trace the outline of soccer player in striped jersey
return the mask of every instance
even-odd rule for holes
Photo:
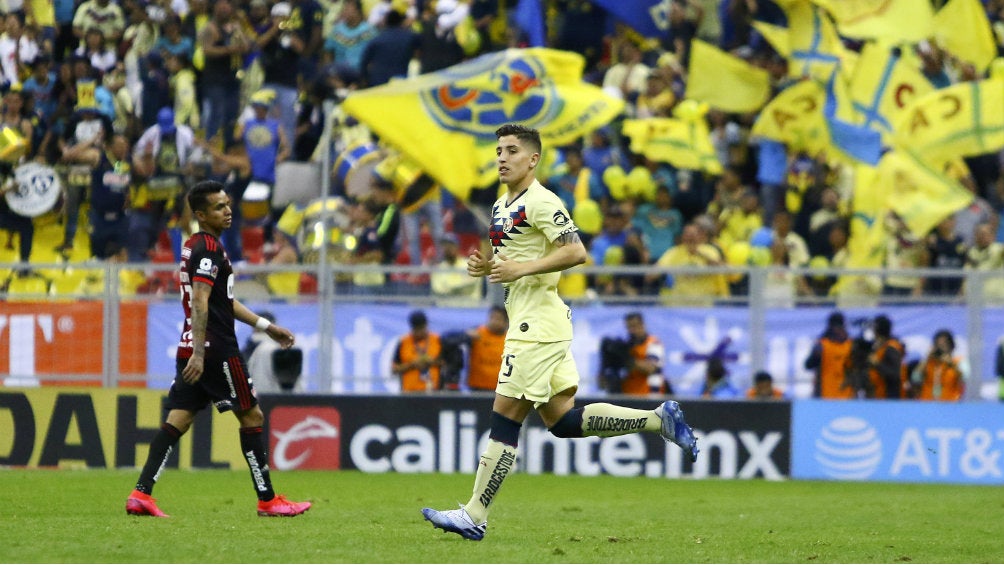
[[[295,338],[290,331],[254,314],[233,296],[234,276],[230,261],[219,239],[220,235],[232,222],[230,199],[221,183],[205,180],[193,186],[186,197],[201,230],[186,241],[181,253],[180,282],[185,320],[176,356],[176,376],[168,395],[168,416],[151,444],[147,459],[135,488],[127,499],[127,514],[166,517],[150,495],[168,457],[180,438],[190,427],[197,413],[212,402],[220,412],[233,411],[239,422],[241,451],[247,461],[258,500],[257,512],[261,516],[297,516],[310,508],[311,502],[293,502],[274,492],[271,482],[263,427],[264,415],[258,403],[245,361],[240,352],[233,323],[238,320],[264,331],[284,348],[292,346]]]

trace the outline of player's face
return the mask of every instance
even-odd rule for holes
[[[520,189],[524,188],[532,182],[535,167],[539,159],[539,154],[528,148],[514,135],[499,137],[497,147],[497,163],[500,181],[511,188]]]
[[[226,229],[230,228],[232,221],[232,211],[230,205],[230,198],[223,190],[209,196],[209,201],[204,210],[196,212],[196,216],[202,229],[218,236]]]

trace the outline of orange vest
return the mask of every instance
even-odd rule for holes
[[[757,390],[755,386],[748,389],[746,395],[747,399],[755,400],[762,398],[757,395]],[[783,393],[776,388],[772,387],[771,392],[770,399],[783,399]]]
[[[642,395],[649,394],[650,390],[648,381],[649,375],[641,371],[632,369],[628,372],[623,381],[621,387],[622,394],[638,394]],[[635,360],[645,360],[648,356],[647,352],[650,345],[654,343],[658,343],[658,339],[654,336],[648,335],[644,341],[631,347],[630,352],[631,358]],[[665,384],[660,385],[660,392],[664,392]]]
[[[818,369],[820,377],[820,398],[827,399],[849,399],[854,398],[855,394],[853,387],[843,387],[852,346],[852,339],[846,339],[842,343],[825,338],[820,339],[821,353],[820,365]]]
[[[923,380],[918,398],[925,400],[960,401],[964,392],[964,382],[961,373],[958,368],[958,358],[953,358],[954,365],[950,365],[939,359],[929,357],[925,363],[923,371]]]
[[[476,329],[478,337],[471,342],[468,381],[468,385],[471,389],[484,390],[495,390],[500,369],[505,340],[505,334],[496,334],[490,331],[485,326],[481,326]]]
[[[869,377],[874,389],[873,399],[887,399],[887,394],[886,383],[876,369],[869,369]],[[895,338],[890,338],[880,349],[875,352],[878,359],[883,359],[887,348],[892,347],[899,351],[902,357],[905,353],[905,348],[901,342]],[[902,399],[907,381],[906,367],[901,358],[900,371],[900,391],[895,396]]]
[[[398,349],[398,359],[400,363],[408,363],[416,360],[423,355],[433,360],[439,357],[441,352],[441,343],[438,335],[430,332],[426,338],[418,342],[410,333],[401,339]],[[439,366],[431,366],[424,377],[418,369],[412,369],[405,372],[401,375],[401,392],[423,392],[439,389],[440,381]]]

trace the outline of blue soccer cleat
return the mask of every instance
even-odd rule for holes
[[[663,403],[657,410],[660,415],[662,424],[661,435],[666,441],[676,444],[688,454],[692,462],[696,461],[699,450],[697,446],[697,440],[690,426],[685,422],[683,412],[678,403],[671,400]]]
[[[484,537],[487,526],[487,521],[480,524],[475,524],[462,505],[459,509],[447,511],[439,511],[429,508],[423,508],[422,513],[426,520],[431,521],[434,527],[442,529],[446,532],[456,533],[466,539],[476,541],[480,541]]]

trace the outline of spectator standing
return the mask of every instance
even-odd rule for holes
[[[422,310],[415,310],[408,317],[410,332],[400,339],[396,348],[391,370],[401,380],[401,393],[428,392],[439,389],[439,379],[441,344],[438,334],[429,331],[427,317]]]
[[[847,384],[846,372],[850,361],[851,350],[853,345],[846,328],[844,315],[840,312],[832,312],[828,318],[826,328],[814,345],[809,355],[804,362],[804,369],[814,370],[813,397],[827,399],[851,399],[856,397],[856,390]]]
[[[723,298],[728,296],[728,284],[723,274],[671,273],[671,286],[662,292],[673,304],[711,304],[715,298]],[[701,267],[722,265],[723,258],[719,250],[709,243],[701,243],[700,227],[692,223],[684,227],[679,243],[665,252],[654,264],[660,267]],[[647,282],[652,282],[661,275],[648,275]]]
[[[55,115],[57,103],[55,96],[56,73],[52,71],[52,57],[45,53],[40,53],[31,64],[31,74],[22,85],[22,92],[31,95],[34,100],[34,107],[41,117],[43,124],[49,124]]]
[[[148,260],[148,252],[156,241],[159,234],[166,226],[168,217],[172,212],[180,213],[181,203],[177,201],[184,189],[184,174],[197,150],[194,141],[194,132],[186,125],[176,125],[173,111],[166,106],[157,113],[157,124],[145,130],[135,145],[133,155],[133,166],[140,186],[131,201],[129,252],[129,262],[144,262]]]
[[[642,62],[642,53],[638,46],[629,40],[624,40],[619,49],[619,61],[608,69],[604,76],[602,85],[605,90],[620,97],[633,106],[640,94],[645,91],[648,77],[652,70]]]
[[[56,62],[62,63],[66,56],[67,52],[75,48],[75,38],[73,32],[73,24],[74,14],[76,7],[76,0],[53,0],[53,5],[57,31],[53,47],[51,54]]]
[[[251,101],[254,117],[238,127],[237,136],[243,143],[250,163],[251,181],[261,183],[269,187],[269,199],[272,218],[266,222],[266,240],[272,241],[272,230],[275,222],[283,211],[270,204],[274,193],[277,165],[289,157],[289,144],[278,120],[269,116],[273,98],[268,90],[261,90],[252,96]]]
[[[87,193],[92,181],[90,167],[73,163],[65,157],[87,146],[102,148],[113,132],[113,125],[111,119],[99,111],[94,84],[89,80],[78,80],[77,108],[65,126],[64,137],[60,140],[61,164],[67,165],[64,210],[64,238],[59,251],[67,255],[72,249],[78,226],[80,206],[86,201]],[[82,68],[89,70],[89,62],[79,62]]]
[[[323,26],[324,12],[320,4],[315,0],[289,0],[291,9],[288,27],[291,33],[299,39],[300,48],[295,41],[291,43],[299,57],[297,69],[305,83],[313,81],[316,76],[320,53],[323,43]]]
[[[201,75],[202,116],[206,139],[211,139],[222,130],[224,147],[230,146],[234,138],[234,128],[239,111],[239,98],[236,94],[240,88],[240,82],[236,73],[241,69],[243,56],[250,48],[250,44],[241,27],[234,17],[233,8],[230,0],[217,0],[213,9],[213,17],[202,29],[199,36],[199,44],[205,60]]]
[[[405,15],[393,9],[387,13],[384,27],[372,41],[365,48],[360,60],[360,70],[365,86],[372,87],[384,84],[392,78],[406,76],[411,59],[415,56],[420,40],[418,34],[405,27]]]
[[[934,232],[927,237],[927,248],[930,259],[930,267],[936,269],[963,269],[967,252],[967,247],[962,237],[955,232],[955,216],[950,216],[938,224]],[[954,274],[953,276],[933,276],[928,278],[926,282],[926,289],[928,293],[940,296],[957,296],[962,288],[963,278]]]
[[[153,49],[161,54],[165,59],[168,54],[172,54],[183,57],[191,60],[194,54],[194,43],[192,37],[187,36],[182,33],[181,20],[177,15],[171,14],[165,20],[161,27],[163,33],[158,37]]]
[[[421,73],[431,73],[454,65],[464,60],[464,52],[457,40],[454,29],[463,16],[457,17],[460,12],[466,15],[468,8],[467,4],[453,0],[438,0],[433,4],[426,4],[418,22],[419,30],[419,39],[418,56]]]
[[[15,13],[11,13],[4,16],[4,32],[0,37],[0,69],[3,73],[3,82],[10,86],[20,86],[22,70],[28,66],[42,51],[32,35],[24,32],[22,17]]]
[[[168,52],[165,58],[166,69],[170,75],[169,84],[172,97],[176,123],[187,125],[195,131],[199,129],[202,125],[197,96],[197,77],[188,60],[185,56]]]
[[[480,300],[482,295],[482,281],[468,276],[466,272],[466,258],[460,255],[458,236],[452,233],[445,233],[440,240],[443,257],[430,277],[430,283],[432,294],[436,297],[438,305],[472,306],[477,304]]]
[[[80,154],[77,162],[83,162],[93,167],[90,203],[90,236],[91,256],[101,259],[117,258],[120,262],[124,262],[127,256],[127,242],[129,238],[128,221],[126,214],[131,179],[130,148],[128,138],[121,134],[114,134],[103,149],[89,147]]]
[[[286,2],[278,2],[271,8],[271,24],[257,39],[256,43],[261,51],[260,59],[264,76],[263,89],[267,89],[275,93],[275,106],[285,139],[290,144],[295,137],[296,121],[296,108],[298,93],[299,62],[305,47],[300,35],[290,28],[292,7]]]
[[[976,226],[974,233],[974,245],[967,251],[965,269],[1000,274],[1004,269],[1004,244],[994,241],[995,235],[992,225],[988,223],[983,223]],[[992,275],[984,280],[983,293],[984,298],[995,303],[1000,303],[1004,297],[1004,278]]]
[[[109,48],[117,48],[122,37],[126,26],[124,14],[118,3],[107,0],[86,0],[77,7],[72,24],[73,35],[80,40],[80,45],[84,45],[84,38],[87,30],[93,27],[100,29]]]
[[[359,73],[362,55],[367,45],[377,36],[378,32],[374,26],[363,19],[362,9],[359,0],[344,0],[342,4],[341,16],[334,26],[330,37],[325,43],[325,50],[331,54],[333,62],[336,66],[344,65]]]
[[[934,335],[932,347],[924,362],[918,365],[912,377],[913,388],[918,391],[917,398],[921,400],[952,401],[956,402],[963,399],[968,370],[962,358],[954,355],[955,343],[952,333],[945,329],[940,329]]]
[[[103,74],[108,72],[115,67],[118,59],[115,51],[109,47],[103,36],[101,29],[97,27],[92,27],[86,30],[83,42],[74,52],[74,56],[87,58],[90,61],[92,68]]]
[[[670,190],[666,185],[661,184],[656,187],[655,199],[653,203],[643,203],[638,207],[633,219],[633,226],[641,231],[645,239],[651,257],[658,259],[675,244],[683,229],[683,218],[680,212],[674,207]]]
[[[895,213],[890,213],[885,224],[888,232],[883,266],[888,271],[901,271],[926,267],[928,263],[928,256],[927,249],[923,242],[912,234],[903,221]],[[899,272],[891,272],[884,277],[882,294],[888,296],[922,296],[924,288],[924,279],[921,277],[903,274]]]

